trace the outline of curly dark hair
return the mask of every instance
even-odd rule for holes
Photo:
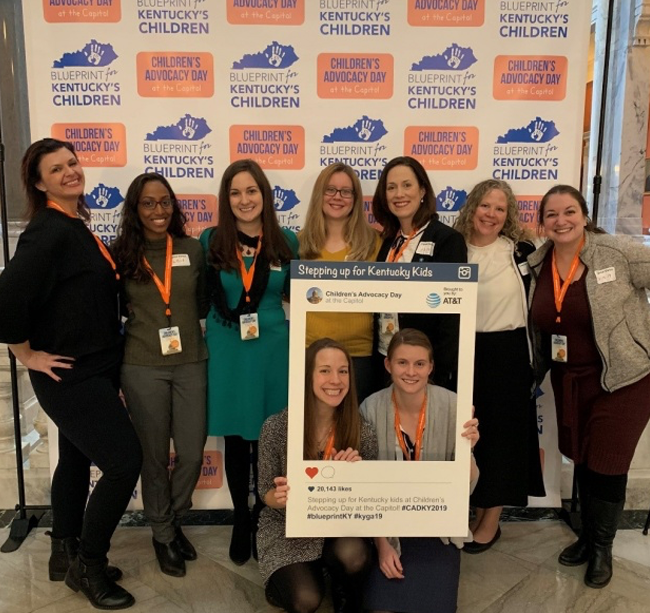
[[[171,219],[167,232],[174,238],[181,238],[187,236],[185,229],[186,217],[179,205],[173,189],[165,177],[157,173],[151,172],[138,175],[131,183],[128,189],[122,211],[122,216],[117,237],[111,247],[118,269],[122,276],[141,282],[150,282],[151,274],[142,262],[145,250],[145,239],[143,227],[138,212],[138,206],[142,192],[146,184],[153,181],[159,182],[166,188],[173,203]]]

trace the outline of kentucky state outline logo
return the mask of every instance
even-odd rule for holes
[[[125,200],[117,187],[111,187],[107,186],[100,182],[90,193],[85,195],[86,203],[91,210],[106,210],[115,208]]]
[[[273,189],[273,199],[274,209],[279,212],[283,212],[291,210],[301,202],[297,197],[294,190],[290,189],[284,189],[277,185]]]
[[[455,189],[450,186],[448,186],[440,192],[436,199],[436,203],[438,211],[451,212],[459,211],[465,202],[467,197],[467,193],[465,190]]]
[[[340,128],[335,128],[330,134],[323,137],[322,143],[347,142],[356,142],[361,143],[377,141],[388,133],[384,126],[383,121],[379,119],[372,119],[365,115],[351,126]]]
[[[518,129],[512,128],[504,135],[497,137],[496,144],[517,143],[545,143],[550,141],[560,134],[553,121],[547,121],[538,116],[526,126]]]
[[[201,117],[195,117],[189,114],[185,114],[176,124],[168,126],[160,126],[150,133],[148,133],[145,140],[149,141],[164,140],[174,140],[195,141],[203,139],[208,134],[212,131],[209,127],[205,119]]]
[[[299,59],[291,45],[283,45],[276,41],[272,41],[263,51],[252,54],[245,54],[240,60],[233,63],[232,69],[238,70],[250,68],[261,69],[283,69],[289,67]]]
[[[109,65],[118,57],[112,46],[113,45],[100,43],[93,38],[84,48],[78,51],[65,53],[60,59],[53,62],[53,68],[84,67],[103,67]]]
[[[430,56],[425,56],[418,62],[412,64],[411,69],[413,71],[435,70],[456,71],[460,71],[465,70],[478,61],[470,47],[463,47],[454,43],[442,53]]]

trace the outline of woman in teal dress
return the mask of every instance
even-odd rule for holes
[[[208,261],[208,278],[211,306],[206,322],[206,341],[208,348],[208,435],[225,437],[225,471],[234,508],[234,523],[229,552],[231,561],[243,565],[251,556],[251,533],[254,549],[258,515],[263,505],[257,493],[257,458],[259,433],[266,418],[280,411],[288,404],[288,329],[282,304],[282,297],[289,294],[289,261],[297,256],[298,240],[291,231],[280,228],[274,210],[271,186],[262,169],[253,160],[240,160],[230,165],[224,173],[219,190],[219,225],[204,232],[201,237]],[[256,502],[251,518],[248,502],[251,460],[255,482]]]

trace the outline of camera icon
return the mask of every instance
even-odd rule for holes
[[[469,279],[471,276],[471,271],[472,273],[471,267],[463,266],[462,266],[458,268],[458,278],[461,279]]]

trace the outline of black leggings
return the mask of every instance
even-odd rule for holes
[[[327,568],[332,579],[332,583],[337,583],[346,590],[349,597],[356,598],[360,608],[362,600],[362,582],[373,561],[369,541],[358,537],[325,538],[322,556],[319,560],[307,562],[294,563],[279,569],[272,574],[266,586],[266,597],[271,604],[282,607],[289,613],[314,613],[321,604],[325,591],[323,568]]]
[[[59,459],[52,481],[51,495],[53,519],[52,536],[56,538],[81,537],[80,555],[86,559],[104,558],[109,550],[111,537],[133,493],[140,471],[142,456],[140,444],[127,412],[118,396],[118,367],[72,382],[57,382],[41,372],[29,371],[34,390],[43,409],[59,428]],[[104,473],[88,496],[91,461]]]

